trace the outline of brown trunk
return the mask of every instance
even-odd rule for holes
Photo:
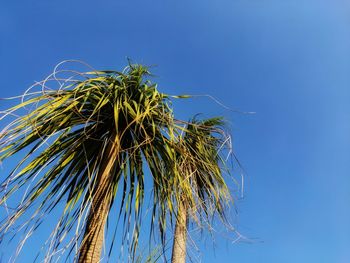
[[[99,263],[103,246],[105,225],[107,218],[111,201],[112,183],[113,178],[110,174],[114,164],[117,159],[117,151],[114,142],[109,142],[108,146],[107,146],[103,163],[96,179],[96,186],[93,194],[93,198],[86,224],[84,236],[81,245],[78,262],[81,263]],[[112,137],[113,141],[114,137]]]
[[[171,262],[174,263],[185,263],[186,259],[186,252],[187,230],[187,210],[185,206],[181,203],[180,203],[178,207],[178,212],[176,224],[175,229],[174,239],[172,253],[172,257]]]

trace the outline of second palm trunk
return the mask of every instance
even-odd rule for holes
[[[175,229],[175,230],[172,253],[172,258],[171,262],[174,263],[185,263],[186,259],[186,253],[187,231],[187,210],[184,204],[183,203],[179,203],[178,208],[178,212]]]

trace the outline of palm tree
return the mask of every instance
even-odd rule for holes
[[[150,171],[152,184],[152,212],[151,229],[158,229],[164,247],[167,219],[176,217],[176,225],[172,262],[184,262],[188,215],[201,226],[203,218],[208,218],[216,212],[224,218],[223,206],[230,196],[221,173],[219,151],[225,138],[219,118],[187,123],[174,118],[170,98],[184,98],[188,96],[171,96],[158,92],[157,87],[146,78],[150,74],[145,66],[129,64],[122,72],[112,71],[94,71],[83,73],[75,72],[71,77],[60,77],[58,73],[67,74],[66,70],[57,70],[41,83],[42,91],[24,93],[21,103],[3,112],[2,118],[19,114],[0,132],[0,162],[24,150],[24,156],[1,184],[0,204],[6,208],[8,215],[0,224],[0,243],[4,236],[14,231],[25,231],[25,237],[18,247],[17,254],[27,239],[44,221],[46,215],[54,209],[61,210],[61,215],[49,238],[49,243],[45,260],[49,261],[62,250],[68,249],[70,255],[75,247],[75,261],[80,262],[99,263],[102,253],[107,219],[114,204],[118,202],[119,218],[123,218],[123,238],[131,234],[129,249],[130,259],[134,258],[139,239],[145,195],[145,166]],[[13,208],[9,209],[8,202],[12,200],[24,189],[23,199]],[[52,80],[60,84],[58,89],[47,89],[47,83]],[[14,227],[19,218],[25,218],[18,228]],[[22,114],[29,107],[29,113]],[[181,260],[177,260],[180,250]],[[68,235],[68,242],[63,242]]]
[[[172,255],[172,263],[184,263],[186,259],[186,250],[187,226],[189,219],[193,220],[201,227],[206,225],[210,227],[212,218],[216,212],[224,223],[226,221],[224,206],[231,200],[230,193],[223,177],[223,169],[227,171],[224,166],[226,162],[220,155],[221,149],[226,144],[229,139],[226,135],[223,128],[224,124],[222,118],[213,118],[199,121],[195,119],[188,123],[184,136],[180,139],[179,144],[182,149],[178,151],[177,162],[177,170],[181,173],[180,182],[173,184],[178,186],[175,190],[180,198],[176,200],[178,205],[175,231]]]

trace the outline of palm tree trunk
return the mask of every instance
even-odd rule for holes
[[[117,158],[117,153],[114,141],[108,144],[105,154],[104,160],[101,166],[100,172],[98,174],[96,179],[92,202],[85,229],[84,237],[81,244],[79,255],[78,263],[96,263],[100,262],[101,254],[103,246],[105,224],[108,216],[109,208],[111,201],[111,197],[113,177],[111,173],[113,166]],[[113,135],[112,140],[116,139]]]
[[[180,203],[178,207],[178,212],[176,224],[172,251],[172,257],[171,262],[174,263],[185,263],[186,259],[186,252],[187,230],[187,210],[184,204]]]

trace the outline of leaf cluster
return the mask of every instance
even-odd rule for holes
[[[59,79],[56,75],[42,83],[43,91],[27,93],[19,104],[3,112],[1,120],[25,109],[30,110],[14,118],[0,133],[0,163],[20,152],[26,151],[24,155],[7,177],[2,179],[0,197],[0,204],[7,208],[7,203],[17,192],[24,193],[22,200],[14,209],[8,210],[8,214],[0,224],[0,243],[5,235],[12,233],[17,221],[26,213],[30,213],[29,218],[17,228],[31,235],[53,209],[61,209],[59,221],[51,233],[46,258],[49,262],[59,249],[78,252],[87,216],[99,184],[99,174],[106,160],[112,160],[110,179],[104,187],[105,194],[110,196],[109,210],[117,202],[119,219],[108,219],[123,222],[123,241],[130,234],[132,238],[129,247],[130,254],[135,255],[142,223],[145,195],[145,170],[148,168],[152,184],[151,221],[151,235],[156,229],[165,247],[167,220],[173,222],[179,202],[185,203],[191,217],[200,227],[217,212],[224,221],[224,207],[231,198],[222,173],[229,172],[220,153],[223,147],[229,144],[229,138],[224,131],[222,118],[199,120],[195,118],[188,122],[175,119],[171,104],[171,99],[181,99],[182,95],[175,98],[159,92],[156,85],[148,80],[149,73],[147,67],[131,64],[121,72],[113,71],[94,71],[76,74],[72,77]],[[46,89],[46,81],[53,80],[60,84],[60,89]],[[68,235],[70,239],[63,246],[63,241]],[[108,152],[112,144],[114,152]]]

